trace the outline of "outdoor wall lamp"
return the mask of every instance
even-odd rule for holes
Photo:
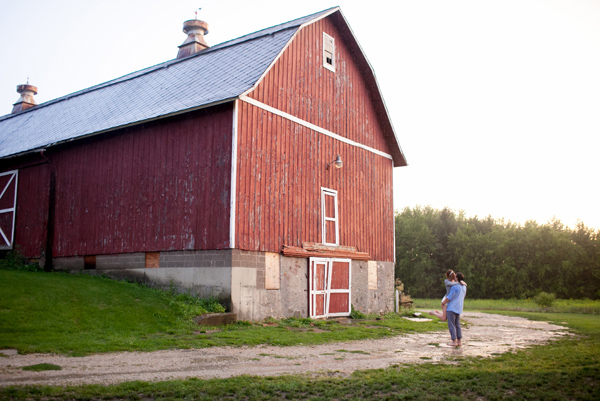
[[[327,170],[329,170],[329,166],[332,164],[334,164],[335,168],[339,168],[338,169],[343,167],[343,163],[341,159],[339,154],[338,154],[335,160],[334,160],[327,165]]]

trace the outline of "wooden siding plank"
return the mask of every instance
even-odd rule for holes
[[[249,185],[239,182],[240,198],[249,197],[247,214],[251,215],[260,205],[265,209],[261,215],[255,213],[255,228],[248,227],[250,231],[266,227],[267,236],[258,245],[239,240],[239,248],[279,252],[283,244],[298,246],[304,241],[322,242],[319,191],[321,186],[339,191],[340,245],[357,246],[360,251],[368,252],[377,260],[388,260],[386,255],[393,259],[393,240],[389,239],[393,228],[393,219],[381,218],[392,210],[391,200],[388,193],[392,182],[383,185],[382,181],[392,181],[391,160],[372,153],[334,140],[277,116],[256,112],[254,105],[244,104],[243,109],[249,109],[248,115],[256,116],[258,129],[252,129],[253,134],[260,136],[247,144],[240,142],[240,154],[271,152],[269,157],[256,157],[251,163],[254,177],[261,177],[260,182],[251,178]],[[326,171],[326,166],[338,153],[342,154],[345,165],[342,169],[331,168]],[[282,215],[289,218],[275,219],[266,209],[274,208],[278,209],[277,216]],[[283,124],[282,128],[275,128],[275,134],[268,119],[276,120],[275,127]],[[261,192],[261,196],[255,196],[257,187]],[[282,135],[281,143],[277,143],[280,131]],[[276,233],[280,229],[282,234],[267,235],[271,232]],[[285,153],[279,152],[279,148],[285,149]],[[308,173],[301,177],[301,171]]]
[[[239,248],[279,252],[283,244],[298,246],[304,241],[321,242],[320,187],[335,189],[339,195],[340,244],[358,247],[360,251],[369,252],[375,260],[393,260],[393,208],[391,195],[392,181],[392,163],[389,159],[316,132],[295,122],[262,111],[259,117],[253,105],[241,101],[240,120],[251,121],[252,129],[245,131],[245,135],[259,136],[261,157],[245,163],[251,174],[244,179],[250,181],[244,185],[240,174],[239,197],[247,199],[245,213],[255,219],[246,229],[247,237],[238,236]],[[252,98],[329,131],[383,152],[389,153],[377,112],[371,101],[371,90],[363,79],[361,68],[353,59],[343,37],[328,17],[302,29],[254,92],[247,94]],[[336,72],[332,73],[322,66],[322,34],[324,30],[336,39]],[[345,165],[340,171],[333,167],[326,171],[326,166],[339,152]],[[266,234],[257,247],[250,238],[259,225]],[[251,154],[254,150],[252,139],[247,142],[240,141],[240,154]],[[262,192],[257,198],[253,185],[258,185]],[[256,174],[260,174],[260,181],[256,181]],[[261,216],[253,213],[263,210]],[[244,226],[240,220],[238,227]]]
[[[113,134],[64,146],[56,152],[57,186],[55,256],[89,255],[183,249],[219,249],[227,246],[229,231],[228,213],[230,203],[222,200],[229,195],[232,105],[228,104],[122,130]],[[211,177],[202,180],[198,186],[199,177]]]
[[[337,29],[330,18],[325,18],[301,30],[294,41],[284,52],[274,67],[250,96],[256,99],[262,99],[265,103],[317,125],[323,123],[322,127],[334,132],[344,133],[348,138],[388,153],[388,147],[379,122],[379,117],[370,99],[370,91],[377,89],[368,87],[358,64],[353,60],[352,55],[345,42],[345,38]],[[322,34],[323,30],[335,38],[336,64],[336,73],[331,72],[322,66]],[[290,88],[281,92],[269,91],[266,86]],[[287,77],[279,72],[279,65],[286,65]],[[286,92],[294,95],[282,102]],[[312,77],[316,78],[313,85]],[[269,93],[273,96],[264,96]]]
[[[40,258],[46,247],[46,230],[48,222],[48,208],[50,181],[50,164],[42,164],[30,167],[19,168],[17,188],[17,198],[14,245],[19,248],[19,252],[26,258]]]

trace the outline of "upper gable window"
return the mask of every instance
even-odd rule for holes
[[[335,72],[335,57],[334,59],[335,51],[335,43],[334,38],[330,36],[323,32],[323,66],[331,71]]]

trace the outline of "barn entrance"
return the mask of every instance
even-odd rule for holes
[[[351,259],[323,258],[309,258],[309,284],[310,288],[309,305],[309,313],[311,318],[317,318],[341,316],[346,316],[350,315],[351,309],[351,296],[350,292],[351,284]]]

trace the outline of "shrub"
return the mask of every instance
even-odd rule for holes
[[[352,304],[351,307],[351,318],[354,319],[364,319],[367,317],[363,313],[355,309],[354,308]]]
[[[14,251],[2,252],[0,255],[0,269],[11,270],[25,271],[29,271],[34,272],[43,271],[43,268],[36,263],[30,263],[16,250]]]
[[[556,299],[556,294],[552,293],[541,292],[533,298],[534,302],[541,307],[547,308],[552,306],[554,302]]]

